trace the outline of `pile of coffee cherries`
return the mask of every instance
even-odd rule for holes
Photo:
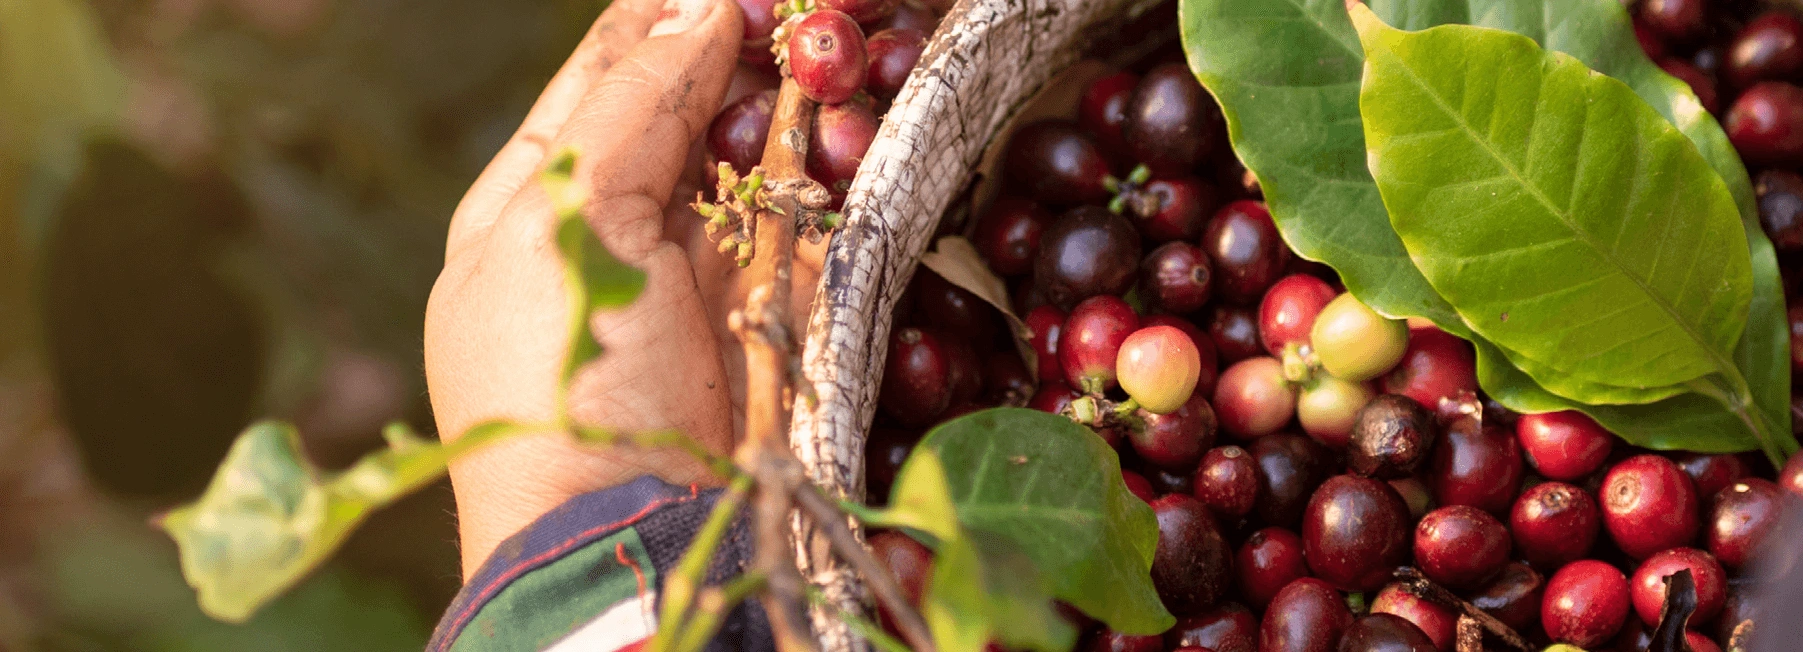
[[[806,161],[806,175],[830,189],[835,209],[841,203],[876,133],[885,104],[895,97],[922,54],[926,40],[940,21],[935,9],[942,11],[951,3],[940,0],[930,6],[914,0],[814,0],[800,5],[786,0],[738,0],[744,16],[744,34],[740,61],[768,73],[778,73],[780,60],[805,96],[818,104]],[[746,95],[724,108],[710,125],[706,140],[708,175],[716,174],[719,163],[729,164],[739,176],[747,174],[761,161],[779,95],[771,83],[766,89]]]
[[[897,308],[867,459],[867,486],[874,501],[886,496],[899,465],[930,426],[988,406],[1028,406],[1084,422],[1119,451],[1125,485],[1152,506],[1161,531],[1151,581],[1179,623],[1161,636],[1122,636],[1073,614],[1086,632],[1080,645],[1095,652],[1453,651],[1461,605],[1420,598],[1394,579],[1405,566],[1535,644],[1571,643],[1589,650],[1644,650],[1664,604],[1665,576],[1689,569],[1699,598],[1688,636],[1693,651],[1716,652],[1752,614],[1742,574],[1773,532],[1784,504],[1803,494],[1803,457],[1779,471],[1758,455],[1655,452],[1628,445],[1579,412],[1516,415],[1480,394],[1471,345],[1428,324],[1386,319],[1343,291],[1331,269],[1299,259],[1284,243],[1256,188],[1230,152],[1218,107],[1182,63],[1169,58],[1102,77],[1086,86],[1076,118],[1029,123],[1012,132],[1003,157],[1004,193],[967,230],[992,271],[1010,283],[1013,308],[1031,331],[1032,366],[1019,355],[1000,313],[973,294],[922,268]],[[873,534],[871,543],[916,599],[932,562],[926,549],[902,534]]]

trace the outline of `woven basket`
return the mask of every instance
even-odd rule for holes
[[[890,108],[849,192],[844,208],[845,222],[831,240],[809,321],[801,365],[816,400],[796,402],[790,444],[817,484],[842,497],[862,499],[865,438],[873,420],[893,308],[948,207],[972,185],[973,173],[987,146],[1008,124],[1012,115],[1050,79],[1092,47],[1097,35],[1118,34],[1123,26],[1158,5],[1158,0],[960,0],[945,16],[908,81]],[[806,575],[843,609],[858,609],[860,595],[852,574],[836,565],[823,538],[804,526],[797,526],[798,562]],[[826,651],[853,650],[854,639],[837,619],[817,610],[812,621]]]

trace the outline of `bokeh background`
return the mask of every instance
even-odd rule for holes
[[[432,431],[421,371],[421,323],[451,210],[606,0],[0,0],[0,651],[419,650],[459,582],[449,486],[435,486],[372,518],[334,561],[246,625],[224,625],[203,617],[179,575],[173,544],[146,524],[149,516],[198,494],[235,434],[257,416],[273,416],[297,422],[316,461],[336,468],[381,445],[380,424],[398,418]]]

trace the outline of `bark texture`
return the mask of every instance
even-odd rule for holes
[[[864,492],[864,442],[874,415],[893,308],[950,203],[964,194],[985,147],[1020,105],[1061,69],[1078,59],[1097,35],[1107,34],[1158,4],[1156,0],[960,0],[947,15],[885,119],[860,168],[844,207],[845,223],[833,236],[809,320],[801,366],[808,388],[801,388],[793,412],[790,444],[814,481],[835,497],[861,499]],[[862,594],[854,575],[834,559],[823,533],[797,519],[797,557],[803,572],[838,609],[863,614]],[[845,652],[865,648],[829,610],[815,609],[812,620],[825,652]]]

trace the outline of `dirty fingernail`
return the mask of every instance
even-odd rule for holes
[[[714,0],[667,0],[659,14],[657,22],[650,29],[647,37],[652,37],[683,32],[697,24],[706,14]]]

